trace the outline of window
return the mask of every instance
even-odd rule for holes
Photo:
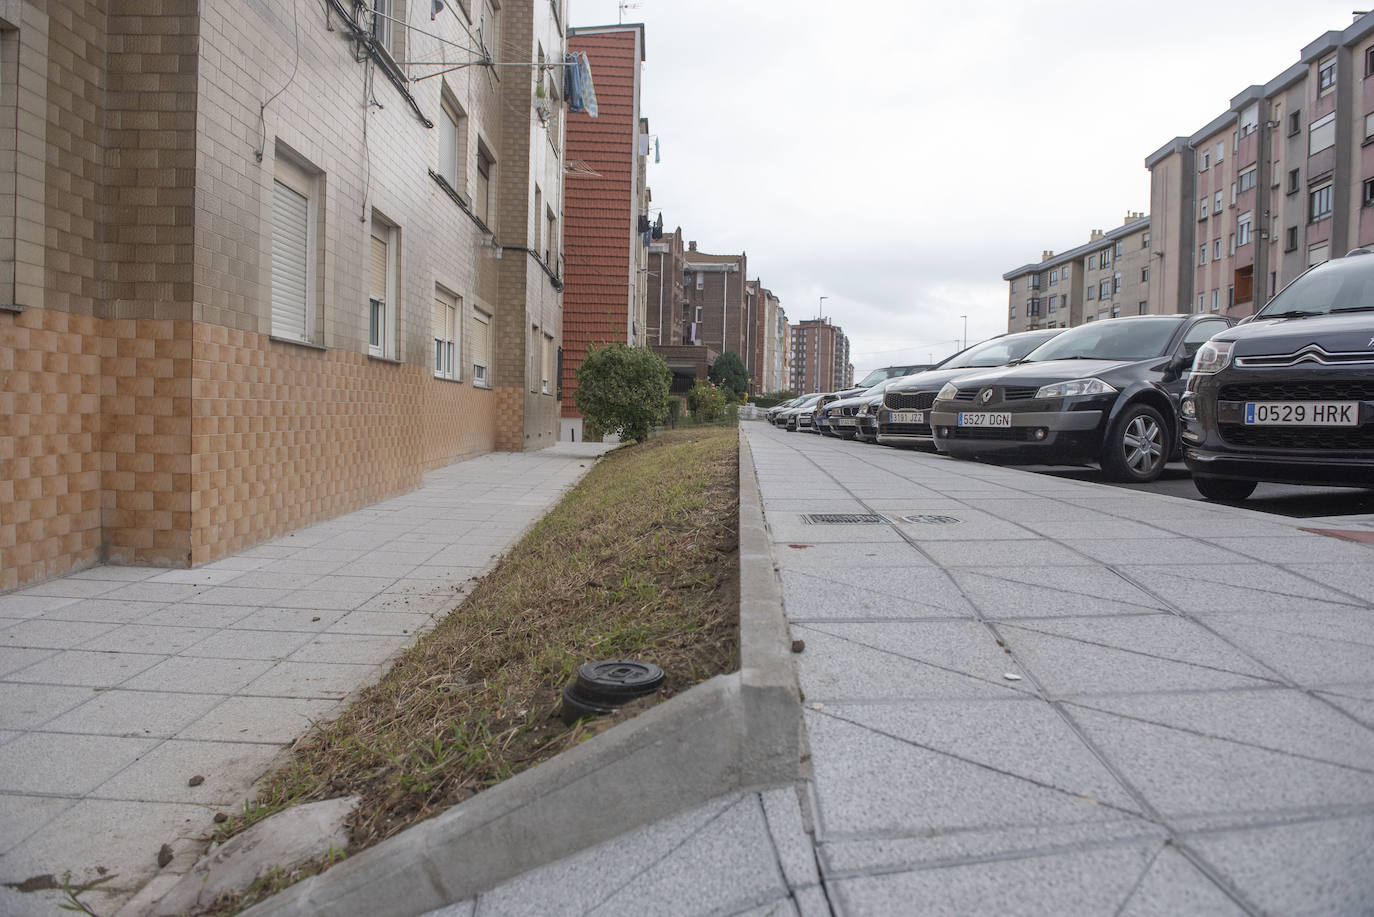
[[[1010,306],[1009,316],[1012,320],[1016,318],[1016,306]]]
[[[1058,269],[1050,271],[1050,285],[1055,285],[1058,281]]]
[[[458,317],[461,313],[458,298],[441,288],[436,288],[433,309],[434,369],[435,377],[456,380],[460,378],[460,370],[458,362]]]
[[[1374,75],[1374,45],[1372,45],[1365,50],[1365,69],[1364,74],[1366,78]]]
[[[1199,210],[1198,219],[1203,220],[1207,219],[1209,212],[1208,202],[1205,198],[1199,202]]]
[[[1138,303],[1138,315],[1144,315],[1148,314],[1148,304],[1145,300]]]
[[[1064,266],[1061,270],[1061,280],[1068,281],[1070,277],[1070,266]]]
[[[1113,277],[1113,281],[1112,290],[1113,294],[1120,293],[1122,281],[1122,276],[1120,272],[1116,272]]]
[[[473,382],[475,386],[491,388],[490,370],[491,366],[491,315],[475,308],[472,317],[472,331],[470,344],[473,367]]]
[[[1104,300],[1108,299],[1110,294],[1109,289],[1109,281],[1103,279],[1099,284],[1098,294],[1099,292],[1099,300]]]
[[[1269,275],[1268,290],[1268,297],[1273,298],[1276,292],[1277,272],[1271,271]],[[1228,301],[1228,307],[1230,304]]]
[[[1096,269],[1096,255],[1094,254],[1088,257],[1088,269],[1092,270]]]
[[[1101,268],[1106,269],[1111,263],[1111,249],[1104,249],[1100,254],[1100,261],[1099,261]]]
[[[396,256],[399,247],[396,243],[397,232],[395,228],[383,222],[374,214],[370,233],[368,346],[370,355],[388,358],[395,357],[395,319],[399,311],[396,290],[397,285]]]
[[[1292,194],[1298,192],[1300,185],[1300,168],[1293,168],[1288,173],[1288,180],[1287,193]]]
[[[479,24],[479,37],[484,48],[495,57],[499,47],[499,4],[492,0],[478,0],[481,4],[481,18]]]
[[[1016,292],[1017,286],[1016,280],[1010,280],[1010,293],[1014,294]]]
[[[543,220],[543,196],[541,188],[536,183],[534,190],[533,225],[532,229],[533,241],[531,248],[537,253],[543,250],[544,244],[543,234],[545,227]]]
[[[1086,289],[1085,295],[1087,300],[1091,301],[1096,298],[1096,287],[1090,284]]]
[[[1366,179],[1363,183],[1363,206],[1369,206],[1374,203],[1374,179]]]
[[[546,205],[545,220],[546,228],[544,256],[546,262],[552,270],[555,265],[558,248],[557,243],[557,228],[556,217],[551,207]]]
[[[1198,293],[1196,312],[1200,313],[1205,310],[1205,293]]]
[[[1237,246],[1244,246],[1250,242],[1251,230],[1251,215],[1248,211],[1238,219],[1237,228]]]
[[[1295,136],[1301,131],[1301,109],[1296,109],[1289,114],[1288,123],[1288,128],[1287,132],[1288,136]]]
[[[555,358],[556,350],[553,337],[546,333],[542,337],[541,360],[541,394],[550,395],[554,394],[553,383],[553,378],[555,370]]]
[[[1244,137],[1256,131],[1258,127],[1258,103],[1253,103],[1242,111],[1240,119],[1240,136]]]
[[[1148,231],[1142,234],[1142,248],[1150,248],[1151,244],[1151,235]]]
[[[1215,289],[1211,291],[1211,307],[1212,311],[1219,311],[1219,291]]]
[[[1374,113],[1370,113],[1365,116],[1364,127],[1364,140],[1367,142],[1374,138]]]
[[[438,160],[436,172],[453,191],[466,198],[464,167],[466,162],[466,118],[446,85],[441,90],[441,115],[436,126],[438,131]]]
[[[1240,173],[1238,177],[1239,183],[1238,190],[1243,193],[1255,187],[1257,178],[1257,167],[1253,166]]]
[[[1147,283],[1149,278],[1149,267],[1141,268],[1141,274],[1140,279],[1141,283]]]
[[[474,215],[490,228],[493,221],[491,215],[493,211],[491,198],[492,174],[496,161],[484,143],[479,138],[478,145],[476,186],[474,197],[473,206]]]
[[[1221,213],[1223,208],[1223,197],[1222,192],[1219,190],[1214,193],[1213,208],[1213,213]]]
[[[1210,152],[1204,151],[1201,158],[1199,168],[1199,172],[1203,172],[1208,170],[1210,166],[1211,156]]]
[[[1039,289],[1041,285],[1040,282],[1040,274],[1033,274],[1028,277],[1028,288],[1033,289]]]
[[[1215,151],[1215,162],[1219,164],[1223,162],[1224,150],[1224,140],[1217,143]]]
[[[1200,245],[1198,255],[1198,264],[1199,266],[1207,264],[1208,260],[1207,244],[1205,242]]]
[[[1322,96],[1335,89],[1336,75],[1336,56],[1333,54],[1318,62],[1318,97]]]
[[[1309,246],[1307,263],[1309,267],[1327,261],[1329,257],[1329,245],[1327,241],[1322,241]]]
[[[1234,285],[1228,285],[1227,292],[1227,302],[1226,306],[1228,309],[1234,306],[1234,299],[1235,289]]]
[[[1114,245],[1114,259],[1119,259],[1122,255],[1123,247],[1123,243],[1119,241]]]
[[[703,307],[699,305],[695,307],[695,313],[694,322],[701,323],[703,319]],[[802,338],[803,348],[805,345],[805,337]]]
[[[1298,229],[1295,225],[1285,230],[1285,252],[1291,252],[1296,250],[1297,246],[1297,237]]]
[[[1234,256],[1236,249],[1236,234],[1231,232],[1229,242],[1229,253]]]
[[[1221,238],[1213,239],[1213,260],[1221,260]]]
[[[700,290],[704,290],[704,280],[705,272],[700,270],[695,272],[695,289]],[[701,307],[697,306],[698,316],[698,321],[700,321],[700,315]]]
[[[1058,294],[1054,294],[1049,297],[1048,302],[1047,312],[1052,313],[1056,312],[1058,308],[1058,301],[1059,299]]]
[[[1309,130],[1309,156],[1331,147],[1335,145],[1335,111],[1311,123]]]
[[[1332,199],[1333,183],[1329,181],[1309,191],[1309,222],[1316,222],[1331,217],[1332,213]]]
[[[318,210],[319,175],[312,175],[289,160],[279,149],[275,160],[272,209],[271,268],[271,335],[287,339],[310,342],[316,334],[318,257],[316,218]]]

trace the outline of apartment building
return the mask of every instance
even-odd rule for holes
[[[756,332],[756,316],[758,304],[748,292],[747,271],[747,254],[711,254],[698,250],[697,241],[689,241],[682,257],[684,297],[686,301],[686,342],[706,347],[718,354],[731,351],[739,356],[751,378],[756,374],[750,344]]]
[[[852,382],[853,368],[849,361],[849,340],[840,327],[831,323],[828,317],[801,320],[790,328],[789,356],[790,374],[789,389],[798,393],[840,390]]]
[[[1008,283],[1008,332],[1075,326],[1091,321],[1150,312],[1150,285],[1152,242],[1151,218],[1143,213],[1130,211],[1117,229],[1092,231],[1088,242],[1060,254],[1044,250],[1040,263],[1023,265],[1002,275]]]
[[[788,325],[786,313],[777,297],[755,280],[760,298],[761,325],[759,331],[760,346],[759,393],[770,394],[785,390],[788,383],[787,363],[788,345]]]
[[[651,286],[660,294],[661,278],[650,277],[652,230],[649,224],[649,191],[647,183],[648,121],[641,116],[642,65],[645,59],[645,32],[642,24],[568,28],[568,50],[587,55],[593,71],[599,115],[594,119],[580,115],[570,116],[567,126],[567,171],[564,198],[565,217],[562,364],[561,439],[582,440],[582,419],[575,404],[576,376],[590,346],[617,343],[643,347],[651,341],[647,305]]]
[[[1297,62],[1263,84],[1252,85],[1231,99],[1228,109],[1191,136],[1176,138],[1149,156],[1156,243],[1161,247],[1159,311],[1214,312],[1238,317],[1253,313],[1307,267],[1374,242],[1374,28],[1374,16],[1361,15],[1345,29],[1326,33],[1302,48]]]
[[[429,4],[396,0],[202,4],[189,0],[123,5],[120,16],[80,0],[9,0],[0,6],[0,130],[0,266],[0,590],[36,582],[104,561],[180,566],[199,564],[293,529],[416,487],[427,469],[490,450],[540,448],[558,436],[552,368],[562,323],[555,236],[561,217],[562,73],[563,43],[563,0],[453,0],[431,20]],[[489,68],[460,47],[480,46],[510,67]]]

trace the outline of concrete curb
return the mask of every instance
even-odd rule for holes
[[[731,792],[787,784],[799,778],[801,710],[780,593],[748,442],[741,436],[739,468],[740,518],[740,671],[711,679],[578,746],[259,904],[246,913],[256,916],[328,913],[339,917],[418,914],[478,895],[512,877]]]

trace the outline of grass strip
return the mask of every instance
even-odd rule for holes
[[[735,427],[699,427],[669,432],[608,454],[480,581],[459,607],[398,658],[382,681],[366,689],[341,715],[297,740],[288,763],[264,778],[256,800],[224,826],[224,838],[290,805],[354,794],[363,799],[352,820],[350,853],[370,846],[607,728],[616,718],[582,721],[569,729],[560,719],[561,690],[582,663],[596,659],[631,658],[657,663],[667,673],[658,700],[738,666],[738,441]],[[254,903],[246,898],[233,902],[238,908]]]

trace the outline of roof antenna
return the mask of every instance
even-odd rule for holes
[[[637,9],[642,6],[642,2],[626,2],[626,0],[621,0],[618,5],[619,9],[619,23],[623,24],[624,18],[624,14],[627,9]]]

